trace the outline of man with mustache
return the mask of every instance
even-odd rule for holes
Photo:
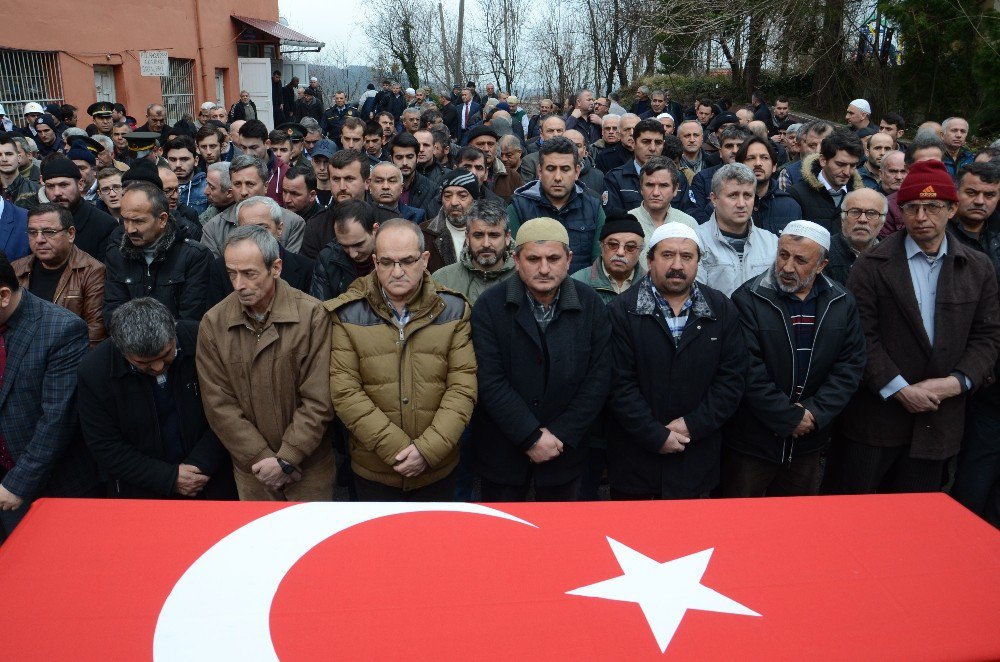
[[[446,266],[456,263],[462,252],[466,236],[466,215],[480,194],[480,184],[475,174],[463,168],[459,168],[449,172],[440,182],[439,193],[441,205],[440,210],[435,217],[421,224],[429,255],[428,270],[433,273]]]
[[[615,382],[607,402],[616,422],[609,426],[608,455],[612,499],[638,500],[706,497],[718,483],[722,425],[734,414],[744,393],[747,359],[737,310],[725,294],[696,280],[703,244],[696,231],[681,223],[666,222],[653,232],[646,255],[650,272],[619,297],[609,307],[613,330],[612,355]]]
[[[586,283],[596,290],[606,304],[612,301],[639,280],[646,273],[639,260],[644,244],[644,235],[642,226],[634,215],[620,210],[613,210],[608,216],[600,234],[601,254],[592,265],[576,272],[571,277],[577,280]]]
[[[829,256],[829,263],[824,271],[825,276],[845,286],[851,268],[858,256],[874,248],[878,243],[878,236],[885,221],[888,210],[888,202],[882,194],[870,188],[859,188],[847,194],[844,199],[841,210],[841,232],[832,235]]]
[[[479,296],[489,287],[513,275],[515,266],[510,248],[511,238],[505,208],[491,200],[478,200],[473,202],[464,217],[464,244],[460,251],[458,261],[435,271],[432,275],[437,282],[463,294],[474,305]]]
[[[976,392],[969,401],[965,432],[956,472],[955,483],[951,492],[952,496],[995,526],[1000,528],[1000,436],[997,432],[1000,427],[1000,417],[997,413],[1000,405],[1000,388],[993,384]],[[1000,197],[1000,169],[995,163],[973,162],[960,170],[958,186],[958,210],[951,224],[954,236],[967,246],[985,253],[1000,275],[1000,232],[991,221],[994,217]],[[993,375],[1000,373],[996,368]]]
[[[116,220],[83,198],[84,191],[81,172],[75,162],[63,157],[59,157],[46,161],[41,167],[41,177],[47,199],[69,210],[73,215],[73,224],[76,230],[75,245],[100,262],[104,262],[110,236],[117,226]]]
[[[108,248],[106,260],[106,276],[104,292],[104,319],[110,319],[113,312],[124,302],[143,297],[152,297],[165,305],[176,319],[200,320],[207,308],[212,253],[207,247],[180,234],[175,220],[170,216],[166,196],[153,183],[136,181],[129,185],[122,197],[120,216],[124,232],[120,244]]]
[[[866,345],[853,296],[842,286],[824,275],[831,238],[827,229],[808,221],[796,220],[786,225],[779,240],[777,256],[772,268],[738,288],[731,298],[740,312],[750,364],[747,389],[737,414],[725,428],[722,461],[722,495],[729,497],[784,496],[806,496],[818,494],[823,472],[824,451],[829,447],[833,425],[859,385],[866,360]]]

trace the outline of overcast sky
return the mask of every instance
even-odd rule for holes
[[[347,47],[348,52],[355,56],[351,64],[365,65],[369,63],[363,52],[368,48],[368,43],[362,27],[364,16],[362,0],[338,0],[328,5],[319,5],[313,0],[279,0],[279,14],[288,20],[289,27],[326,43],[325,51]]]

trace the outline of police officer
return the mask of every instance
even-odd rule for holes
[[[341,138],[341,131],[345,117],[360,117],[359,112],[354,108],[346,104],[346,95],[342,90],[335,93],[335,104],[326,110],[323,114],[320,120],[320,125],[325,135],[339,145]]]
[[[106,101],[100,101],[88,106],[87,113],[92,117],[93,123],[86,128],[88,135],[99,134],[112,137],[112,134],[114,122],[113,118],[114,104]]]

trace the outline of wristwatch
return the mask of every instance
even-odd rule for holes
[[[296,471],[296,467],[290,463],[286,462],[281,457],[276,457],[277,461],[283,472],[287,475],[291,475]]]

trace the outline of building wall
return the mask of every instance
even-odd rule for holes
[[[194,59],[195,107],[205,100],[215,100],[215,69],[225,69],[225,100],[228,105],[237,99],[239,88],[236,40],[238,24],[229,17],[233,14],[278,21],[277,0],[172,0],[165,1],[133,0],[110,12],[109,5],[95,5],[64,0],[52,0],[51,6],[27,0],[6,0],[4,14],[16,22],[0,35],[0,47],[29,50],[59,51],[65,101],[80,108],[82,126],[86,107],[96,100],[93,65],[114,66],[117,101],[126,105],[130,114],[142,120],[148,103],[159,103],[162,97],[160,78],[140,76],[139,55],[140,50],[166,50],[171,58]]]

